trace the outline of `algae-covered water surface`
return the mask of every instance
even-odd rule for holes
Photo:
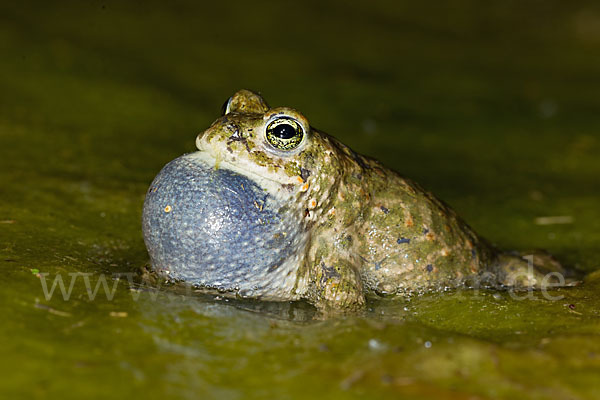
[[[462,0],[451,2],[395,2],[223,3],[86,1],[70,4],[0,3],[0,313],[0,397],[5,398],[273,398],[600,399],[600,8],[596,2],[527,1],[479,2]],[[144,195],[152,179],[165,163],[194,148],[194,137],[217,117],[223,101],[241,87],[260,90],[272,105],[289,105],[301,110],[315,126],[421,183],[455,208],[479,232],[502,248],[524,251],[543,247],[584,277],[579,287],[519,294],[481,290],[456,290],[401,299],[373,300],[364,312],[322,318],[306,303],[283,304],[230,300],[139,283],[148,259],[139,226]]]

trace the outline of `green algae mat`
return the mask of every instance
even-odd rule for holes
[[[479,2],[473,1],[281,3],[235,2],[116,2],[97,0],[63,4],[4,2],[0,3],[0,397],[9,399],[132,398],[160,399],[325,398],[487,399],[600,399],[600,53],[600,8],[596,2],[527,1]],[[314,125],[419,182],[453,206],[477,231],[502,248],[524,251],[543,247],[586,277],[579,287],[514,296],[507,292],[457,290],[408,298],[373,301],[363,313],[323,319],[308,305],[233,301],[144,284],[139,278],[148,260],[141,234],[141,209],[147,185],[166,162],[194,148],[194,137],[218,116],[221,103],[239,88],[259,89],[272,105],[288,105],[303,111]]]

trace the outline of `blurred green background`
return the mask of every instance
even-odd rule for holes
[[[78,398],[310,398],[563,399],[600,399],[600,275],[600,161],[600,6],[597,2],[545,0],[486,2],[481,1],[267,2],[129,2],[88,0],[77,2],[0,2],[0,331],[0,397],[13,399]],[[141,207],[148,184],[167,161],[194,149],[194,136],[218,117],[221,104],[240,87],[260,91],[272,106],[285,105],[300,109],[315,126],[421,183],[455,208],[476,230],[504,249],[546,248],[567,265],[589,274],[583,286],[554,293],[565,298],[552,302],[538,295],[518,302],[505,293],[455,291],[412,298],[373,302],[365,313],[319,321],[305,304],[284,305],[236,302],[148,291],[136,291],[120,280],[113,300],[89,297],[82,279],[75,282],[69,302],[56,295],[46,301],[39,276],[48,273],[48,285],[59,274],[88,273],[93,286],[101,274],[139,271],[148,261],[141,235]],[[570,216],[571,224],[538,225],[536,217]]]

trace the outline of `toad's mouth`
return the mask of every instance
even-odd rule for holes
[[[286,176],[284,181],[273,178],[273,174],[268,172],[267,167],[260,171],[253,170],[245,167],[243,163],[234,163],[220,156],[218,152],[216,156],[208,149],[199,148],[197,152],[197,161],[203,163],[208,168],[212,168],[216,170],[223,169],[229,170],[237,174],[245,177],[254,182],[264,190],[281,201],[290,201],[290,193],[286,186],[295,181]],[[259,173],[264,171],[264,174]]]
[[[228,168],[217,168],[204,152],[195,152],[183,156],[167,164],[154,180],[146,197],[143,213],[143,227],[144,239],[154,268],[167,274],[171,278],[200,286],[238,293],[247,296],[286,300],[294,300],[293,288],[295,284],[299,260],[305,241],[301,228],[291,216],[282,211],[284,203],[264,189],[265,178],[258,182],[250,177],[247,171],[242,174]]]

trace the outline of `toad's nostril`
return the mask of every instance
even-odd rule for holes
[[[237,124],[229,122],[225,125],[224,129],[230,134],[228,138],[235,140],[239,140],[243,138],[243,131]]]

